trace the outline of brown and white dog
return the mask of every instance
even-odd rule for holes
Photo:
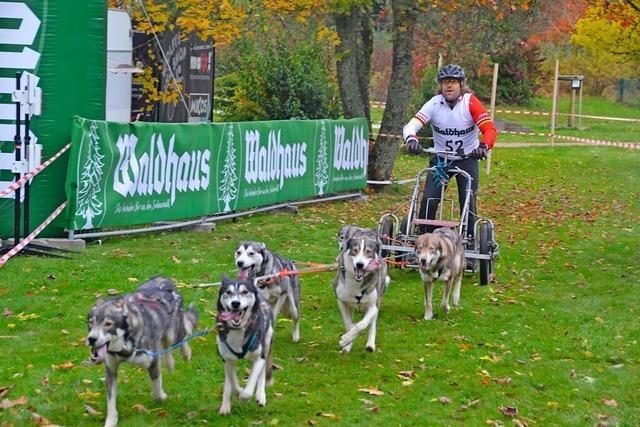
[[[440,228],[431,233],[426,233],[419,236],[416,242],[415,249],[420,275],[424,284],[425,296],[424,304],[425,310],[423,319],[428,320],[433,319],[432,302],[432,283],[437,280],[444,281],[444,291],[441,306],[446,313],[450,312],[449,300],[450,294],[453,293],[452,302],[454,306],[458,306],[460,298],[460,289],[466,264],[461,235],[448,228]]]
[[[346,331],[341,337],[340,344],[344,353],[349,352],[354,341],[360,333],[368,327],[369,331],[366,346],[367,351],[375,351],[376,325],[381,299],[390,281],[387,271],[386,261],[380,255],[381,245],[376,232],[372,230],[358,228],[343,236],[338,257],[338,271],[333,282],[333,286]],[[364,310],[363,319],[353,325],[352,316],[354,310]]]

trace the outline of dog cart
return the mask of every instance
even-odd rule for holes
[[[494,263],[499,254],[499,248],[495,238],[493,222],[489,218],[477,216],[473,225],[475,233],[471,236],[467,231],[467,219],[470,215],[471,195],[471,176],[460,168],[452,166],[452,161],[465,159],[469,155],[461,155],[448,151],[440,151],[430,148],[422,151],[438,158],[437,163],[420,171],[416,177],[411,198],[396,209],[381,216],[378,225],[378,230],[382,243],[382,256],[391,260],[397,260],[399,265],[414,268],[418,267],[414,251],[415,241],[420,234],[420,229],[426,226],[448,227],[457,231],[462,237],[467,261],[467,272],[474,273],[479,270],[480,285],[486,285],[495,279]],[[423,188],[430,170],[436,182],[429,185],[439,184],[440,188],[439,207],[434,220],[419,218],[419,211],[424,193]],[[454,203],[452,199],[445,199],[446,187],[451,178],[459,174],[466,178],[466,196],[458,218],[454,211]],[[426,200],[427,205],[435,202],[435,200]]]

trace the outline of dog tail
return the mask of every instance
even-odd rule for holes
[[[196,327],[199,320],[199,314],[195,308],[194,304],[192,302],[184,312],[183,317],[183,323],[185,331],[185,335],[191,335]]]
[[[274,382],[272,375],[273,367],[272,349],[273,345],[273,337],[272,340],[269,350],[268,354],[266,356],[266,365],[265,367],[266,371],[265,375],[266,383],[267,385],[272,386]]]

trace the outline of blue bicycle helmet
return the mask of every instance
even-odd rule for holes
[[[438,83],[441,83],[443,79],[451,78],[459,80],[461,82],[465,80],[466,76],[465,72],[463,68],[456,64],[448,64],[440,68],[437,77]]]

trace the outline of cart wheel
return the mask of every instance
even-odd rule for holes
[[[488,222],[482,222],[479,227],[479,253],[485,255],[490,255],[490,242],[493,240],[492,231]],[[486,285],[490,282],[493,271],[493,259],[488,260],[484,259],[479,260],[480,282],[481,285]]]
[[[400,223],[400,227],[398,231],[398,234],[402,234],[406,236],[411,234],[411,230],[407,230],[409,231],[405,234],[405,231],[407,227],[408,221],[408,217],[406,216],[404,216],[401,221]]]
[[[383,222],[381,228],[381,234],[380,238],[383,245],[391,245],[393,242],[393,221],[387,217]],[[381,250],[381,257],[386,258],[392,254],[391,251],[384,249]]]

